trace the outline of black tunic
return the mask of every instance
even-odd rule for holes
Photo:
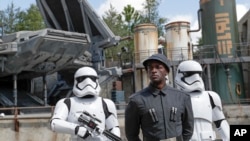
[[[144,140],[149,141],[157,141],[163,139],[182,136],[184,141],[188,141],[191,137],[193,133],[193,114],[191,102],[189,95],[183,92],[168,86],[165,86],[161,91],[155,88],[150,84],[148,87],[130,96],[128,105],[125,112],[125,130],[128,141],[140,141],[139,136],[140,128],[142,131]]]

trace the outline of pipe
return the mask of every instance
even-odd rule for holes
[[[53,113],[55,107],[53,106],[44,106],[40,107],[18,107],[4,108],[0,108],[0,112],[3,111],[9,110],[14,111],[14,115],[5,115],[5,116],[0,118],[0,120],[14,120],[15,124],[15,131],[17,131],[18,133],[19,127],[19,121],[17,120],[22,119],[50,119]],[[20,111],[27,109],[38,109],[36,110],[43,109],[50,109],[51,112],[50,112],[43,114],[38,114],[40,113],[35,114],[29,113],[21,115],[20,116]]]
[[[120,40],[120,41],[131,40],[133,38],[130,36],[125,36],[126,37],[122,37]]]
[[[122,73],[129,73],[134,72],[133,68],[130,68],[126,69],[122,69]]]
[[[192,32],[196,32],[200,31],[201,27],[201,15],[202,9],[199,9],[197,13],[198,17],[198,29],[194,30],[189,30],[188,33]]]

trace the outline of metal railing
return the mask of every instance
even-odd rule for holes
[[[142,50],[138,52],[135,52],[134,55],[134,60],[135,64],[139,63],[143,63],[141,62],[150,56],[154,54],[158,53],[158,49],[151,49],[149,50]]]
[[[209,59],[230,58],[250,57],[250,43],[246,42],[247,43],[239,43],[227,45],[222,47],[218,47],[217,45],[194,45],[192,49],[191,49],[187,47],[178,47],[169,49],[165,48],[162,48],[161,53],[165,54],[171,62],[172,61],[181,61],[189,59],[200,60]],[[159,49],[151,50],[153,49],[149,50],[145,49],[134,53],[134,60],[135,64],[138,64],[151,55],[157,53],[159,53]]]
[[[1,117],[0,120],[5,119],[5,120],[20,119],[31,119],[46,118],[50,118],[52,115],[54,108],[54,106],[41,106],[37,107],[16,107],[0,108]]]
[[[198,46],[194,46],[193,49],[193,55],[194,59],[214,58],[221,57],[228,57],[230,58],[235,57],[246,56],[250,56],[250,43],[235,43],[237,44],[228,45],[227,44],[228,48],[224,47],[225,48],[218,48],[218,46],[216,45],[212,45]]]
[[[1,112],[0,120],[13,120],[14,122],[14,130],[17,132],[19,132],[20,127],[19,122],[19,120],[24,119],[24,120],[33,119],[50,119],[52,115],[54,108],[53,106],[45,106],[41,107],[16,107],[4,108],[0,108],[0,114]]]
[[[49,119],[51,118],[54,111],[55,106],[37,106],[35,107],[15,107],[1,108],[0,106],[0,120],[5,120],[22,119]],[[117,110],[123,110],[126,108],[127,104],[126,102],[122,103],[115,103]]]

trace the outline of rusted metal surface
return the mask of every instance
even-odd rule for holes
[[[204,0],[200,0],[200,7],[202,10],[201,14],[202,26],[202,40],[204,45],[215,45],[216,56],[217,55],[221,58],[225,58],[229,59],[231,58],[240,56],[240,54],[235,54],[234,50],[238,50],[238,46],[233,46],[239,42],[238,26],[236,14],[236,4],[235,0],[219,0],[221,1],[212,0],[208,1]],[[238,71],[242,69],[242,64],[238,63],[232,64],[234,63],[229,63],[225,65],[223,61],[221,64],[217,64],[211,65],[211,75],[215,74],[214,75],[211,80],[212,87],[213,91],[216,91],[221,97],[223,99],[228,103],[232,103],[236,104],[238,99],[242,98],[246,98],[245,89],[242,89],[240,95],[236,93],[236,86],[244,87],[244,79],[243,74]]]
[[[192,53],[192,46],[191,39],[190,35],[188,31],[190,30],[190,23],[185,21],[177,21],[179,22],[174,22],[170,23],[165,26],[166,34],[165,36],[166,40],[166,45],[165,54],[167,55],[168,59],[175,61],[179,61],[184,60],[191,59],[193,58]]]
[[[149,24],[149,23],[147,24],[141,24],[137,25],[134,29],[135,35],[134,34],[135,56],[135,63],[140,63],[146,58],[151,55],[156,53],[158,50],[158,34],[157,27],[153,24]]]
[[[135,34],[134,35],[134,48],[135,46],[134,54],[134,58],[135,66],[136,67],[137,64],[141,64],[143,60],[144,60],[153,54],[158,53],[158,33],[157,28],[154,24],[146,23],[145,24],[141,24],[137,25],[134,29]],[[144,69],[140,69],[136,68],[135,67],[134,73],[134,80],[138,80],[137,81],[135,84],[135,91],[137,91],[143,88],[148,85],[149,81],[149,77],[148,79],[147,74]]]

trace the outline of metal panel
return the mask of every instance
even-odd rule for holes
[[[172,22],[168,24],[165,26],[166,34],[166,44],[167,44],[165,53],[170,60],[179,61],[183,60],[192,59],[192,52],[191,41],[190,36],[188,31],[190,30],[190,23],[188,22],[183,21],[180,21],[176,22]]]
[[[46,25],[50,28],[68,31],[88,34],[95,45],[99,47],[104,48],[116,45],[119,42],[120,38],[119,36],[115,36],[102,19],[98,16],[94,10],[86,0],[37,0],[37,4],[45,20]]]
[[[158,53],[158,34],[157,27],[153,24],[147,23],[145,24],[141,24],[137,25],[134,29],[135,34],[134,37],[134,44],[135,48],[134,53],[134,58],[136,70],[134,72],[134,78],[136,81],[135,86],[135,90],[137,91],[147,86],[149,86],[148,85],[150,81],[145,70],[143,69],[137,69],[138,68],[137,65],[141,65],[142,61],[143,61],[147,58],[153,54]]]
[[[153,24],[149,24],[149,23],[147,24],[141,24],[137,25],[134,29],[135,34],[134,36],[135,54],[135,63],[140,63],[145,59],[153,54],[157,53],[158,51],[158,34],[157,27]]]
[[[222,60],[221,58],[231,58],[240,56],[240,54],[236,54],[235,50],[237,50],[237,46],[233,46],[239,42],[238,29],[236,14],[236,7],[235,0],[219,0],[221,1],[215,0],[200,0],[200,6],[202,10],[202,36],[204,45],[212,45],[215,47],[215,51],[214,56],[205,56],[209,58],[218,56],[220,60]],[[220,94],[223,102],[228,103],[238,103],[240,98],[245,98],[244,85],[241,64],[226,64],[222,61],[221,64],[211,65],[211,71],[213,90]]]
[[[74,60],[82,56],[89,51],[90,40],[88,35],[84,34],[64,31],[58,30],[48,29],[44,29],[39,31],[35,31],[19,32],[4,36],[3,41],[10,43],[1,44],[0,47],[5,48],[3,47],[7,45],[11,46],[16,45],[13,51],[7,48],[9,52],[5,55],[5,59],[2,68],[3,72],[0,73],[0,77],[8,75],[15,74],[19,73],[23,71],[27,71],[41,73],[50,73],[58,71],[62,69],[66,69],[77,64],[74,64]],[[86,58],[80,63],[86,63],[87,65],[91,65],[91,58]],[[5,50],[1,50],[0,54],[7,52]]]

